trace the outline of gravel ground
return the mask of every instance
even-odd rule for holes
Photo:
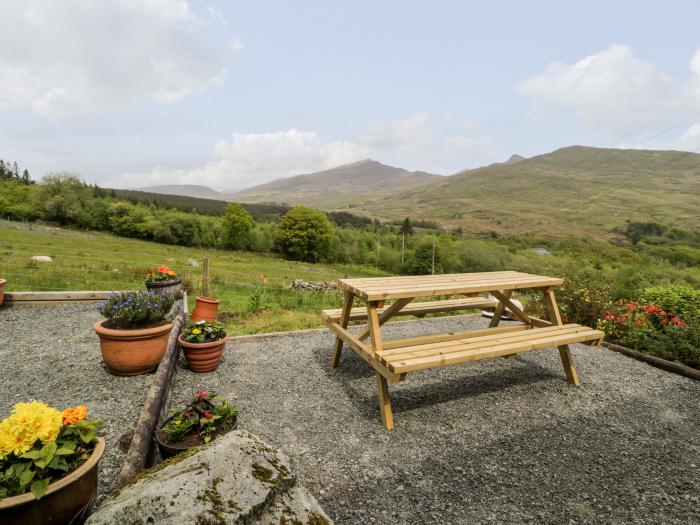
[[[106,451],[100,464],[97,502],[113,490],[117,475],[121,467],[123,455],[118,443],[119,437],[136,422],[152,376],[118,377],[107,372],[102,362],[98,339],[92,328],[94,322],[101,318],[95,304],[43,307],[0,308],[0,375],[1,379],[0,398],[0,417],[5,417],[15,403],[37,399],[59,409],[83,403],[88,406],[90,416],[102,419],[103,423],[101,429],[106,439]]]
[[[700,487],[700,383],[655,368],[613,352],[575,345],[571,348],[582,383],[579,390],[566,383],[557,351],[541,350],[510,360],[496,359],[410,374],[405,383],[390,385],[396,428],[388,433],[380,424],[373,369],[346,348],[339,369],[328,368],[333,336],[326,332],[229,344],[219,369],[211,374],[194,374],[178,366],[172,398],[180,401],[202,386],[230,396],[241,409],[241,428],[251,430],[292,456],[303,480],[337,524],[379,523],[384,524],[552,523],[669,524],[697,523]],[[484,326],[486,321],[478,317],[451,317],[388,325],[386,336],[405,336]]]

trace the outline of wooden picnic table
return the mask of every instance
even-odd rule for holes
[[[403,381],[409,372],[495,357],[515,358],[518,353],[557,346],[568,382],[578,387],[579,381],[568,345],[574,343],[599,344],[604,336],[604,332],[576,324],[563,324],[553,289],[563,283],[563,279],[511,271],[439,275],[344,279],[338,280],[345,296],[343,308],[323,311],[323,320],[337,335],[330,366],[337,368],[344,343],[375,369],[379,403],[382,422],[387,429],[393,428],[393,417],[387,384]],[[383,340],[380,327],[393,317],[403,315],[421,316],[430,313],[470,309],[491,307],[494,311],[489,328],[392,340]],[[516,289],[533,289],[541,292],[548,316],[547,320],[533,317],[525,313],[509,299]],[[367,326],[355,334],[347,329],[350,321],[366,321]],[[517,319],[518,323],[498,326],[506,308],[510,317]],[[459,296],[453,299],[416,302],[411,301],[436,296]],[[352,308],[355,301],[366,304],[361,307]],[[370,337],[371,344],[363,342]],[[489,297],[479,296],[488,292]]]

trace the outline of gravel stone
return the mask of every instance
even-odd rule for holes
[[[346,347],[337,370],[329,368],[333,334],[313,332],[268,339],[229,342],[218,370],[207,374],[192,374],[180,360],[174,380],[173,401],[185,400],[201,386],[231,397],[241,410],[240,427],[260,435],[292,458],[300,477],[336,524],[463,524],[467,523],[532,524],[685,524],[697,521],[700,496],[700,382],[663,371],[608,350],[576,345],[571,348],[582,386],[578,389],[566,383],[558,352],[549,349],[523,354],[513,360],[495,359],[408,374],[407,381],[390,387],[396,426],[390,433],[381,427],[373,369]],[[478,316],[427,319],[386,325],[385,338],[402,337],[481,327],[488,322]]]
[[[102,362],[98,338],[91,326],[101,318],[96,304],[80,305],[71,304],[55,306],[0,308],[0,417],[6,417],[16,402],[39,400],[60,409],[81,404],[87,405],[90,417],[102,419],[101,431],[106,439],[106,450],[100,465],[97,503],[112,491],[123,460],[123,453],[119,447],[119,437],[134,427],[147,392],[152,376],[118,377],[109,373]]]

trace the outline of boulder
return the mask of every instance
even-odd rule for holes
[[[186,262],[186,263],[192,267],[199,267],[199,264],[196,260],[192,258],[188,258]]]
[[[52,262],[52,258],[49,256],[40,256],[34,255],[36,256],[32,256],[31,258],[33,261],[42,262]]]
[[[332,523],[311,494],[298,484],[288,457],[271,447],[255,435],[245,431],[233,431],[203,447],[197,448],[168,460],[144,472],[104,502],[88,520],[85,525],[112,525],[117,523],[190,524],[287,524],[324,525]]]

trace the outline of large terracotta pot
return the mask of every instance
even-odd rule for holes
[[[83,523],[89,513],[96,494],[98,481],[98,465],[105,449],[105,441],[103,437],[99,437],[91,456],[78,468],[61,479],[50,484],[41,500],[36,500],[31,493],[0,499],[0,522],[4,525],[49,525],[76,524]]]
[[[154,328],[136,329],[129,330],[125,329],[111,329],[104,326],[107,321],[103,320],[95,323],[94,328],[99,337],[102,356],[105,363],[115,375],[129,376],[144,374],[155,370],[160,362],[166,350],[169,336],[174,323],[168,323]]]
[[[178,341],[183,351],[186,360],[190,369],[194,372],[207,372],[215,370],[218,365],[226,343],[228,340],[228,335],[219,340],[207,343],[192,343],[188,342],[183,339],[184,334],[180,334]]]
[[[172,293],[177,297],[179,297],[181,290],[181,284],[182,282],[180,278],[177,278],[172,280],[157,282],[145,282],[145,285],[148,290],[168,293]]]
[[[219,299],[198,296],[196,299],[196,304],[191,316],[191,321],[213,321],[217,319],[218,309],[220,301]]]
[[[7,282],[6,279],[4,279],[0,278],[0,305],[2,305],[4,300],[4,286],[6,283]]]

